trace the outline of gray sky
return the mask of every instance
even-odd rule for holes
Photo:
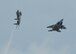
[[[10,47],[8,51],[8,54],[76,54],[76,38],[75,34],[76,35],[75,31],[76,25],[75,26],[76,20],[76,1],[74,0],[24,0],[26,1],[22,0],[0,0],[0,54],[4,54],[6,47],[7,49],[7,44],[12,31],[15,26],[14,27],[13,23],[17,22],[13,19],[16,18],[16,12],[18,9],[22,12],[21,23],[20,27],[18,29],[14,29],[13,40],[11,42]],[[64,19],[64,23],[63,23],[67,28],[66,30],[62,30],[62,32],[61,33],[55,32],[48,32],[47,26],[50,25],[54,24],[61,19],[63,18]]]

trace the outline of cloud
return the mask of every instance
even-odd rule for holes
[[[57,50],[59,51],[57,51],[54,49],[53,48],[49,49],[47,48],[49,47],[43,46],[43,44],[39,46],[39,44],[38,46],[36,42],[32,42],[28,48],[27,51],[24,52],[14,48],[9,48],[8,54],[69,54],[69,50],[70,46],[65,46],[60,49]],[[4,51],[5,49],[6,48],[2,49],[0,49],[0,54],[4,54],[6,52]]]
[[[27,54],[49,54],[49,50],[47,48],[40,46],[39,46],[34,42],[29,46]]]
[[[60,54],[70,54],[70,46],[68,45],[63,47],[62,47],[59,53]]]
[[[25,53],[14,48],[10,48],[7,54],[23,54]],[[5,54],[5,50],[6,48],[2,49],[0,49],[0,54]]]
[[[39,46],[35,43],[32,43],[29,48],[27,52],[27,54],[69,54],[69,45],[68,47],[66,46],[61,48],[60,51],[58,48],[58,51],[55,51],[53,48],[49,49],[46,47],[41,46],[43,45]]]
[[[55,42],[54,43],[54,39],[51,38],[51,39],[48,37],[46,37],[41,44],[42,45],[38,45],[36,41],[35,43],[35,41],[31,43],[26,53],[27,54],[69,54],[70,50],[69,51],[70,47],[68,44],[67,46],[67,44],[57,50],[56,50],[51,46],[53,46]],[[51,42],[51,45],[48,44],[50,44]],[[49,42],[50,40],[50,43]]]
[[[29,45],[29,46],[25,52],[23,51],[21,51],[15,48],[10,47],[7,54],[69,54],[70,50],[69,52],[70,46],[68,45],[66,45],[62,47],[57,50],[56,50],[52,47],[54,44],[55,43],[53,38],[45,37],[45,38],[39,46],[38,43],[35,41],[31,42]],[[7,49],[7,46],[2,49],[0,49],[0,54],[4,54],[5,52],[6,47]],[[51,46],[50,44],[51,42]],[[49,42],[50,42],[50,43],[49,44]]]

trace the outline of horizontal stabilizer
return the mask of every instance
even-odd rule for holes
[[[48,30],[49,32],[54,30]]]
[[[61,32],[59,29],[57,32]]]
[[[53,25],[49,26],[46,27],[48,28],[53,28],[55,26]]]
[[[16,23],[14,23],[14,25],[19,25]]]
[[[18,20],[16,17],[14,20]]]
[[[63,25],[62,24],[61,29],[65,29],[67,28]]]
[[[63,27],[63,29],[66,29],[66,27]]]

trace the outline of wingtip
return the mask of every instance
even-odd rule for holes
[[[54,30],[48,30],[48,32],[52,31]]]
[[[50,28],[50,26],[45,27],[48,28]]]
[[[63,18],[60,20],[63,21]]]

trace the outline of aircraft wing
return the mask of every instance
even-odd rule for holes
[[[49,26],[46,27],[48,28],[53,28],[55,26],[53,25]]]
[[[61,29],[65,29],[67,28],[63,25],[62,24]]]

